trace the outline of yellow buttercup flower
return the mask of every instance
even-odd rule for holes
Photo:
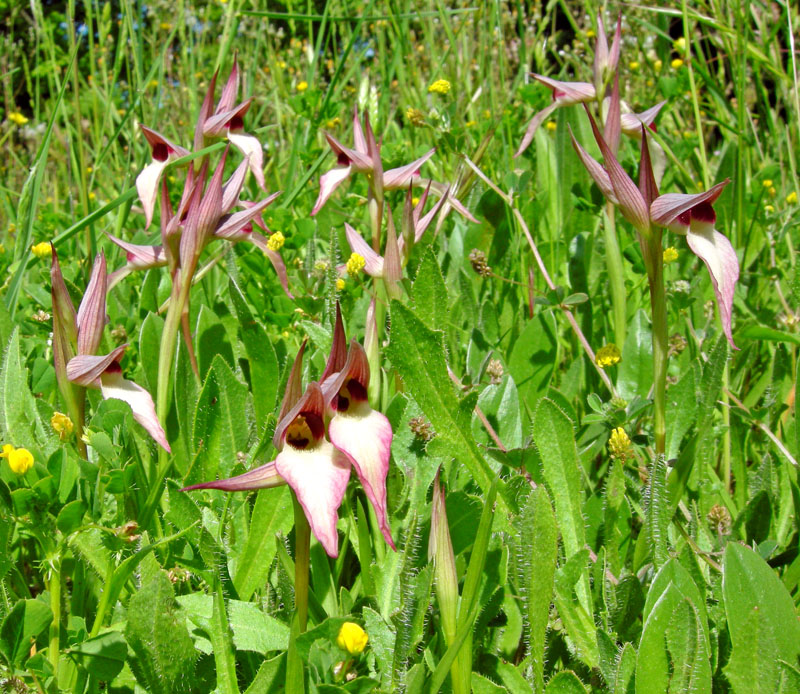
[[[798,201],[798,197],[796,192],[792,191],[785,199],[787,204],[796,204]]]
[[[349,275],[354,278],[363,270],[366,264],[364,257],[359,254],[354,252],[351,255],[346,264],[346,269]]]
[[[304,92],[308,87],[309,86],[307,81],[303,80],[298,83],[296,89],[300,92]]]
[[[368,635],[358,624],[351,622],[345,622],[342,626],[336,640],[337,646],[343,650],[346,650],[350,655],[354,656],[363,652],[368,642]]]
[[[337,291],[341,291],[344,290],[346,284],[344,279],[339,277],[336,281],[336,287]]]
[[[557,129],[557,125],[555,121],[549,120],[551,121],[547,121],[545,125],[546,129],[552,132],[556,130]]]
[[[282,248],[285,242],[285,238],[281,231],[274,231],[270,236],[267,242],[267,246],[270,251],[276,252]]]
[[[606,368],[615,365],[621,361],[621,355],[620,351],[616,345],[612,343],[609,343],[598,350],[595,356],[595,363],[601,368]]]
[[[678,69],[683,66],[683,62],[680,58],[676,58],[671,61],[671,67],[674,69]]]
[[[770,179],[764,179],[762,182],[762,186],[767,189],[772,187],[774,182]]]
[[[635,71],[639,69],[640,65],[641,64],[637,61],[631,61],[629,64],[629,69],[633,71]]]
[[[624,429],[622,427],[618,427],[613,430],[608,442],[608,446],[611,457],[622,462],[631,457],[633,454],[631,441]]]
[[[677,250],[673,247],[667,247],[663,252],[663,263],[671,263],[678,259],[678,254]]]
[[[58,433],[60,440],[65,441],[71,434],[74,427],[73,423],[69,416],[60,412],[55,412],[51,419],[51,425],[55,432]]]
[[[12,121],[15,125],[20,126],[24,125],[29,122],[29,119],[19,112],[13,112],[8,115],[8,120]]]
[[[31,251],[37,258],[42,259],[51,256],[52,250],[52,245],[48,242],[42,242],[32,246]]]
[[[431,84],[428,88],[428,93],[435,93],[444,95],[448,93],[451,89],[451,85],[449,81],[442,79],[438,79]]]

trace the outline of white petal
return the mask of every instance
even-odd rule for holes
[[[101,375],[101,391],[104,399],[114,398],[129,403],[136,421],[140,423],[156,442],[164,448],[167,452],[171,452],[165,433],[157,417],[153,401],[150,395],[145,389],[130,381],[123,378],[121,372],[108,372]]]
[[[314,217],[327,201],[338,186],[349,177],[351,170],[351,166],[340,167],[338,166],[323,174],[320,178],[320,191],[316,202],[310,214]]]
[[[143,169],[137,177],[136,182],[137,191],[144,210],[146,219],[145,228],[146,230],[151,223],[156,200],[158,193],[158,184],[161,174],[168,163],[168,160],[162,161],[154,160]]]
[[[253,136],[228,132],[228,140],[248,158],[250,168],[260,188],[265,190],[265,183],[263,171],[263,152],[260,141]]]

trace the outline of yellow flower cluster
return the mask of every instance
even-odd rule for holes
[[[51,256],[52,250],[52,245],[48,242],[42,242],[32,246],[31,251],[37,258],[42,259],[46,258]]]
[[[276,252],[280,250],[283,246],[285,242],[285,238],[281,231],[274,231],[270,236],[267,242],[267,246],[270,251]]]
[[[345,650],[352,656],[362,653],[368,642],[368,635],[357,623],[350,622],[343,623],[336,640],[337,646],[343,650]]]
[[[798,201],[798,196],[796,192],[792,191],[786,198],[786,203],[791,204],[796,204]]]
[[[615,365],[621,361],[621,355],[620,351],[616,345],[611,343],[600,348],[595,355],[595,363],[601,368],[606,368]]]
[[[6,458],[13,473],[20,476],[24,475],[33,466],[34,462],[32,454],[26,448],[16,448],[11,444],[4,444],[0,458]]]
[[[354,278],[363,270],[366,264],[364,257],[359,254],[354,252],[351,255],[346,264],[346,269],[349,275]]]
[[[451,85],[449,81],[442,79],[438,79],[431,84],[428,88],[428,93],[435,93],[444,95],[448,93],[451,89]]]
[[[406,118],[410,124],[416,127],[422,127],[425,122],[425,116],[423,112],[418,109],[409,106],[405,114]]]
[[[303,80],[298,83],[296,87],[297,91],[302,92],[303,92],[308,89],[309,85],[307,81]]]
[[[340,291],[344,290],[346,284],[344,279],[339,277],[336,281],[336,291]]]
[[[612,458],[624,462],[633,455],[631,440],[625,431],[622,427],[618,427],[613,430],[608,442],[608,449]]]
[[[668,264],[673,262],[678,259],[678,254],[677,250],[673,247],[667,247],[663,252],[663,262]]]
[[[74,426],[72,421],[69,416],[60,412],[55,412],[51,419],[51,425],[54,431],[58,434],[61,441],[65,441],[72,433]]]
[[[25,125],[30,120],[19,112],[13,112],[8,115],[8,119],[16,125],[19,126]]]

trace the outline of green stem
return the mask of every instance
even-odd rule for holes
[[[305,690],[303,666],[303,662],[296,648],[296,639],[306,631],[308,618],[309,573],[310,559],[310,527],[303,510],[293,491],[292,494],[294,511],[295,539],[295,612],[292,625],[289,648],[287,656],[287,669],[286,690],[287,694],[304,694]]]
[[[605,247],[606,263],[611,293],[614,330],[614,341],[621,350],[624,346],[626,337],[627,321],[627,309],[626,302],[627,298],[625,286],[623,261],[615,223],[615,206],[609,202],[606,206],[606,215],[603,223]]]
[[[656,456],[665,453],[666,425],[665,415],[666,407],[666,387],[668,344],[668,331],[665,288],[663,270],[663,254],[661,236],[661,231],[654,229],[649,239],[642,240],[642,244],[649,282],[652,319],[652,332],[654,395],[654,427]]]
[[[49,583],[50,603],[51,610],[53,614],[53,620],[50,626],[49,637],[48,657],[54,672],[54,681],[58,683],[58,678],[60,651],[61,595],[61,584],[60,559],[56,557],[53,561]]]

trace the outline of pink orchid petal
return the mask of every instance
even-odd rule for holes
[[[129,243],[110,234],[107,234],[108,238],[119,247],[126,251],[126,258],[129,269],[147,269],[166,265],[167,261],[163,246],[159,245],[142,245]]]
[[[226,111],[220,111],[205,120],[203,127],[203,131],[204,135],[212,137],[217,136],[222,136],[230,128],[241,128],[241,123],[253,100],[249,99],[236,106]]]
[[[552,89],[554,100],[561,106],[591,101],[596,98],[596,90],[593,84],[582,82],[569,82],[552,79],[538,74],[533,74],[534,78]]]
[[[392,430],[388,419],[381,413],[371,409],[367,403],[362,403],[350,408],[347,413],[337,413],[332,419],[329,425],[329,437],[334,446],[345,454],[355,469],[370,502],[375,510],[381,531],[388,544],[395,549],[387,519],[386,482],[389,466],[392,437]]]
[[[612,44],[608,56],[608,70],[611,72],[616,71],[619,59],[621,46],[621,12],[618,16],[614,37],[612,40]]]
[[[277,472],[274,460],[235,477],[197,484],[185,487],[179,491],[189,491],[199,489],[214,489],[226,491],[242,491],[266,488],[273,488],[287,483]]]
[[[574,136],[570,127],[570,135],[573,146],[585,167],[606,198],[615,204],[619,202],[616,197],[610,179],[606,170],[595,159],[591,157],[577,141]]]
[[[357,107],[354,107],[353,116],[353,132],[354,146],[358,152],[365,154],[369,152],[367,141],[364,134],[359,117]]]
[[[464,218],[473,223],[478,224],[479,222],[459,200],[448,190],[445,196],[445,204],[451,206]]]
[[[234,62],[228,79],[222,91],[215,113],[221,113],[233,108],[239,87],[239,78],[238,61],[234,57]]]
[[[338,556],[338,535],[336,529],[338,518],[338,509],[345,493],[350,474],[350,464],[345,455],[324,438],[317,444],[305,449],[296,449],[289,445],[276,457],[275,466],[278,473],[293,489],[303,509],[315,536],[322,545],[328,555],[334,558]]]
[[[352,251],[363,257],[365,261],[365,265],[364,269],[367,274],[373,277],[383,277],[384,269],[384,258],[380,256],[370,247],[359,233],[352,227],[345,222],[346,237]]]
[[[98,387],[97,381],[106,370],[121,359],[127,345],[122,345],[108,354],[99,356],[91,355],[80,355],[70,359],[66,367],[67,378],[72,382],[85,387]]]
[[[602,17],[598,13],[597,20],[597,27],[593,68],[593,72],[595,84],[599,85],[603,82],[603,78],[609,64],[609,55],[607,38],[604,27]]]
[[[555,101],[534,115],[527,125],[525,133],[518,149],[514,156],[515,158],[520,156],[528,147],[532,141],[538,128],[545,119],[561,105],[561,104]]]
[[[347,159],[350,166],[352,166],[354,171],[364,173],[373,171],[373,162],[367,151],[361,151],[348,148],[327,132],[323,132],[331,148],[339,160],[340,164],[344,164],[343,159]]]
[[[296,379],[292,387],[292,393],[289,392],[289,383],[287,383],[287,391],[282,404],[279,420],[273,435],[273,445],[278,449],[283,448],[286,442],[287,433],[290,426],[301,413],[308,420],[312,414],[320,423],[320,430],[316,434],[312,433],[316,437],[311,444],[315,445],[324,438],[324,427],[321,423],[325,413],[325,400],[321,389],[318,383],[314,382],[309,383],[304,393],[287,411],[287,396],[296,394],[295,386],[299,386],[302,354],[302,347],[296,358],[290,377]]]
[[[145,214],[145,230],[149,227],[152,220],[156,199],[158,195],[158,182],[163,171],[168,164],[168,160],[161,161],[155,160],[146,166],[139,174],[136,179],[136,184],[137,192]]]
[[[705,192],[697,194],[680,194],[670,193],[659,196],[650,206],[650,215],[653,222],[662,226],[669,227],[677,217],[699,204],[704,202],[713,204],[720,195],[725,186],[729,183],[730,179],[720,182]]]
[[[267,198],[256,203],[250,206],[245,209],[230,215],[221,220],[218,226],[214,231],[214,235],[219,238],[225,238],[231,240],[239,240],[238,232],[255,218],[259,216],[267,206],[273,202],[280,194],[278,191]]]
[[[384,190],[395,190],[405,187],[418,172],[422,165],[432,157],[436,150],[433,148],[421,157],[409,164],[386,171],[383,175],[383,184]]]
[[[257,183],[262,190],[265,190],[265,181],[263,171],[263,150],[260,141],[253,136],[240,133],[228,132],[228,139],[247,159],[249,163],[249,167],[255,178]]]
[[[77,337],[78,354],[94,354],[101,343],[104,326],[109,321],[106,312],[107,278],[105,257],[103,251],[95,258],[90,279],[77,313],[78,339]]]
[[[211,79],[207,90],[199,113],[194,135],[194,148],[196,151],[202,149],[204,144],[204,137],[203,128],[206,121],[211,117],[214,110],[214,104],[213,104],[215,88],[219,70],[217,69]]]
[[[249,166],[249,159],[244,159],[239,165],[228,180],[223,186],[223,195],[222,208],[224,212],[228,212],[231,208],[239,202],[239,198],[245,178],[246,172]]]
[[[622,132],[629,136],[637,139],[641,139],[641,125],[643,124],[648,127],[652,125],[656,117],[660,111],[667,102],[663,101],[640,113],[625,113],[620,116],[620,123]]]
[[[335,322],[331,346],[331,348],[326,365],[320,378],[320,382],[324,383],[327,378],[333,374],[338,374],[346,364],[347,358],[347,341],[340,306],[337,300]]]
[[[186,149],[174,143],[156,131],[141,124],[140,128],[151,148],[154,160],[171,160],[187,156],[190,152]]]
[[[119,399],[129,404],[135,418],[158,444],[169,453],[171,450],[164,431],[158,419],[152,398],[146,390],[133,382],[125,379],[122,375],[121,370],[109,369],[100,376],[101,390],[104,399]]]
[[[739,265],[736,253],[730,241],[722,234],[714,229],[712,224],[693,220],[686,237],[690,249],[705,263],[711,277],[724,332],[732,348],[738,350],[732,338],[732,309],[735,286],[739,276]]]
[[[317,214],[330,197],[336,188],[349,177],[352,170],[350,165],[343,167],[336,167],[327,172],[320,177],[320,191],[316,202],[310,214],[313,216]]]

